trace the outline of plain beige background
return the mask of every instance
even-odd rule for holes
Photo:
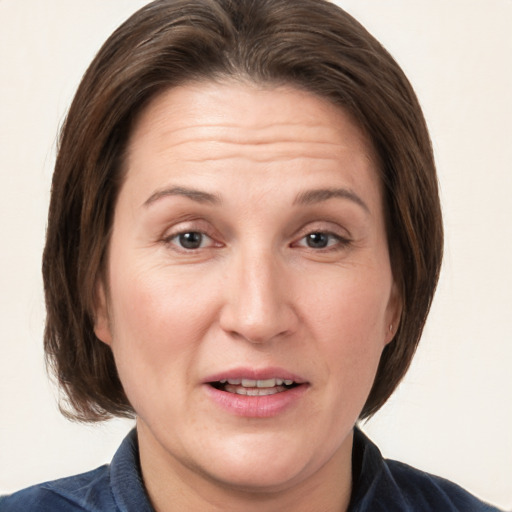
[[[454,480],[477,495],[507,509],[512,509],[512,44],[512,0],[338,0],[339,4],[361,21],[385,45],[403,67],[417,91],[431,130],[439,172],[446,230],[446,253],[440,287],[419,351],[408,376],[389,403],[363,428],[373,437],[385,455]],[[0,0],[0,455],[0,492],[9,492],[34,483],[91,469],[109,460],[132,422],[116,421],[97,426],[72,425],[59,415],[55,400],[57,393],[45,375],[41,345],[44,316],[40,264],[57,131],[81,76],[97,49],[114,28],[146,1],[142,0]]]

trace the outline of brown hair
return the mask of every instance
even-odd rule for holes
[[[219,79],[230,77],[266,84],[291,84],[325,98],[349,112],[366,131],[380,160],[391,262],[402,296],[403,312],[396,336],[384,349],[373,387],[360,417],[368,417],[382,406],[407,371],[420,337],[437,283],[442,256],[443,234],[436,176],[430,140],[420,107],[406,76],[385,49],[353,17],[325,0],[158,0],[141,9],[118,28],[103,46],[85,74],[71,106],[61,134],[52,187],[43,269],[47,313],[45,343],[46,358],[66,395],[67,404],[60,404],[65,415],[83,421],[97,421],[113,416],[133,416],[133,410],[123,390],[110,347],[96,339],[93,329],[95,284],[104,267],[116,199],[123,177],[123,155],[134,120],[150,99],[162,90],[190,81]]]

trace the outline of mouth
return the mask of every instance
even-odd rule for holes
[[[292,379],[276,378],[261,379],[239,378],[231,378],[210,382],[209,385],[218,390],[239,395],[250,396],[267,396],[272,395],[290,390],[300,385],[300,383],[296,382]]]
[[[303,399],[311,385],[308,381],[282,368],[274,367],[256,369],[247,367],[243,368],[234,368],[210,376],[203,381],[206,394],[212,401],[223,410],[233,415],[249,418],[267,418],[279,416],[303,403]]]

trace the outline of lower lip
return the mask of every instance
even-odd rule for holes
[[[205,387],[208,394],[211,399],[222,408],[235,415],[244,417],[263,418],[267,418],[277,416],[298,402],[308,388],[308,384],[302,384],[290,389],[272,395],[260,396],[254,396],[240,395],[233,393],[223,391],[206,384]]]

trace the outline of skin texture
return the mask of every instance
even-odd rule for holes
[[[98,337],[112,347],[120,377],[137,416],[142,473],[155,510],[345,511],[350,497],[352,430],[370,390],[382,350],[392,338],[389,325],[398,323],[400,303],[390,267],[380,186],[370,144],[348,114],[312,94],[289,87],[264,88],[250,84],[229,82],[191,84],[166,91],[151,102],[136,124],[129,143],[126,165],[127,173],[116,205],[107,272],[107,283],[99,283],[95,330]],[[268,417],[241,416],[221,407],[211,398],[205,378],[241,367],[255,371],[278,367],[300,377],[306,390],[281,411]],[[197,248],[183,248],[184,233],[200,233]],[[323,240],[325,248],[309,242]]]

